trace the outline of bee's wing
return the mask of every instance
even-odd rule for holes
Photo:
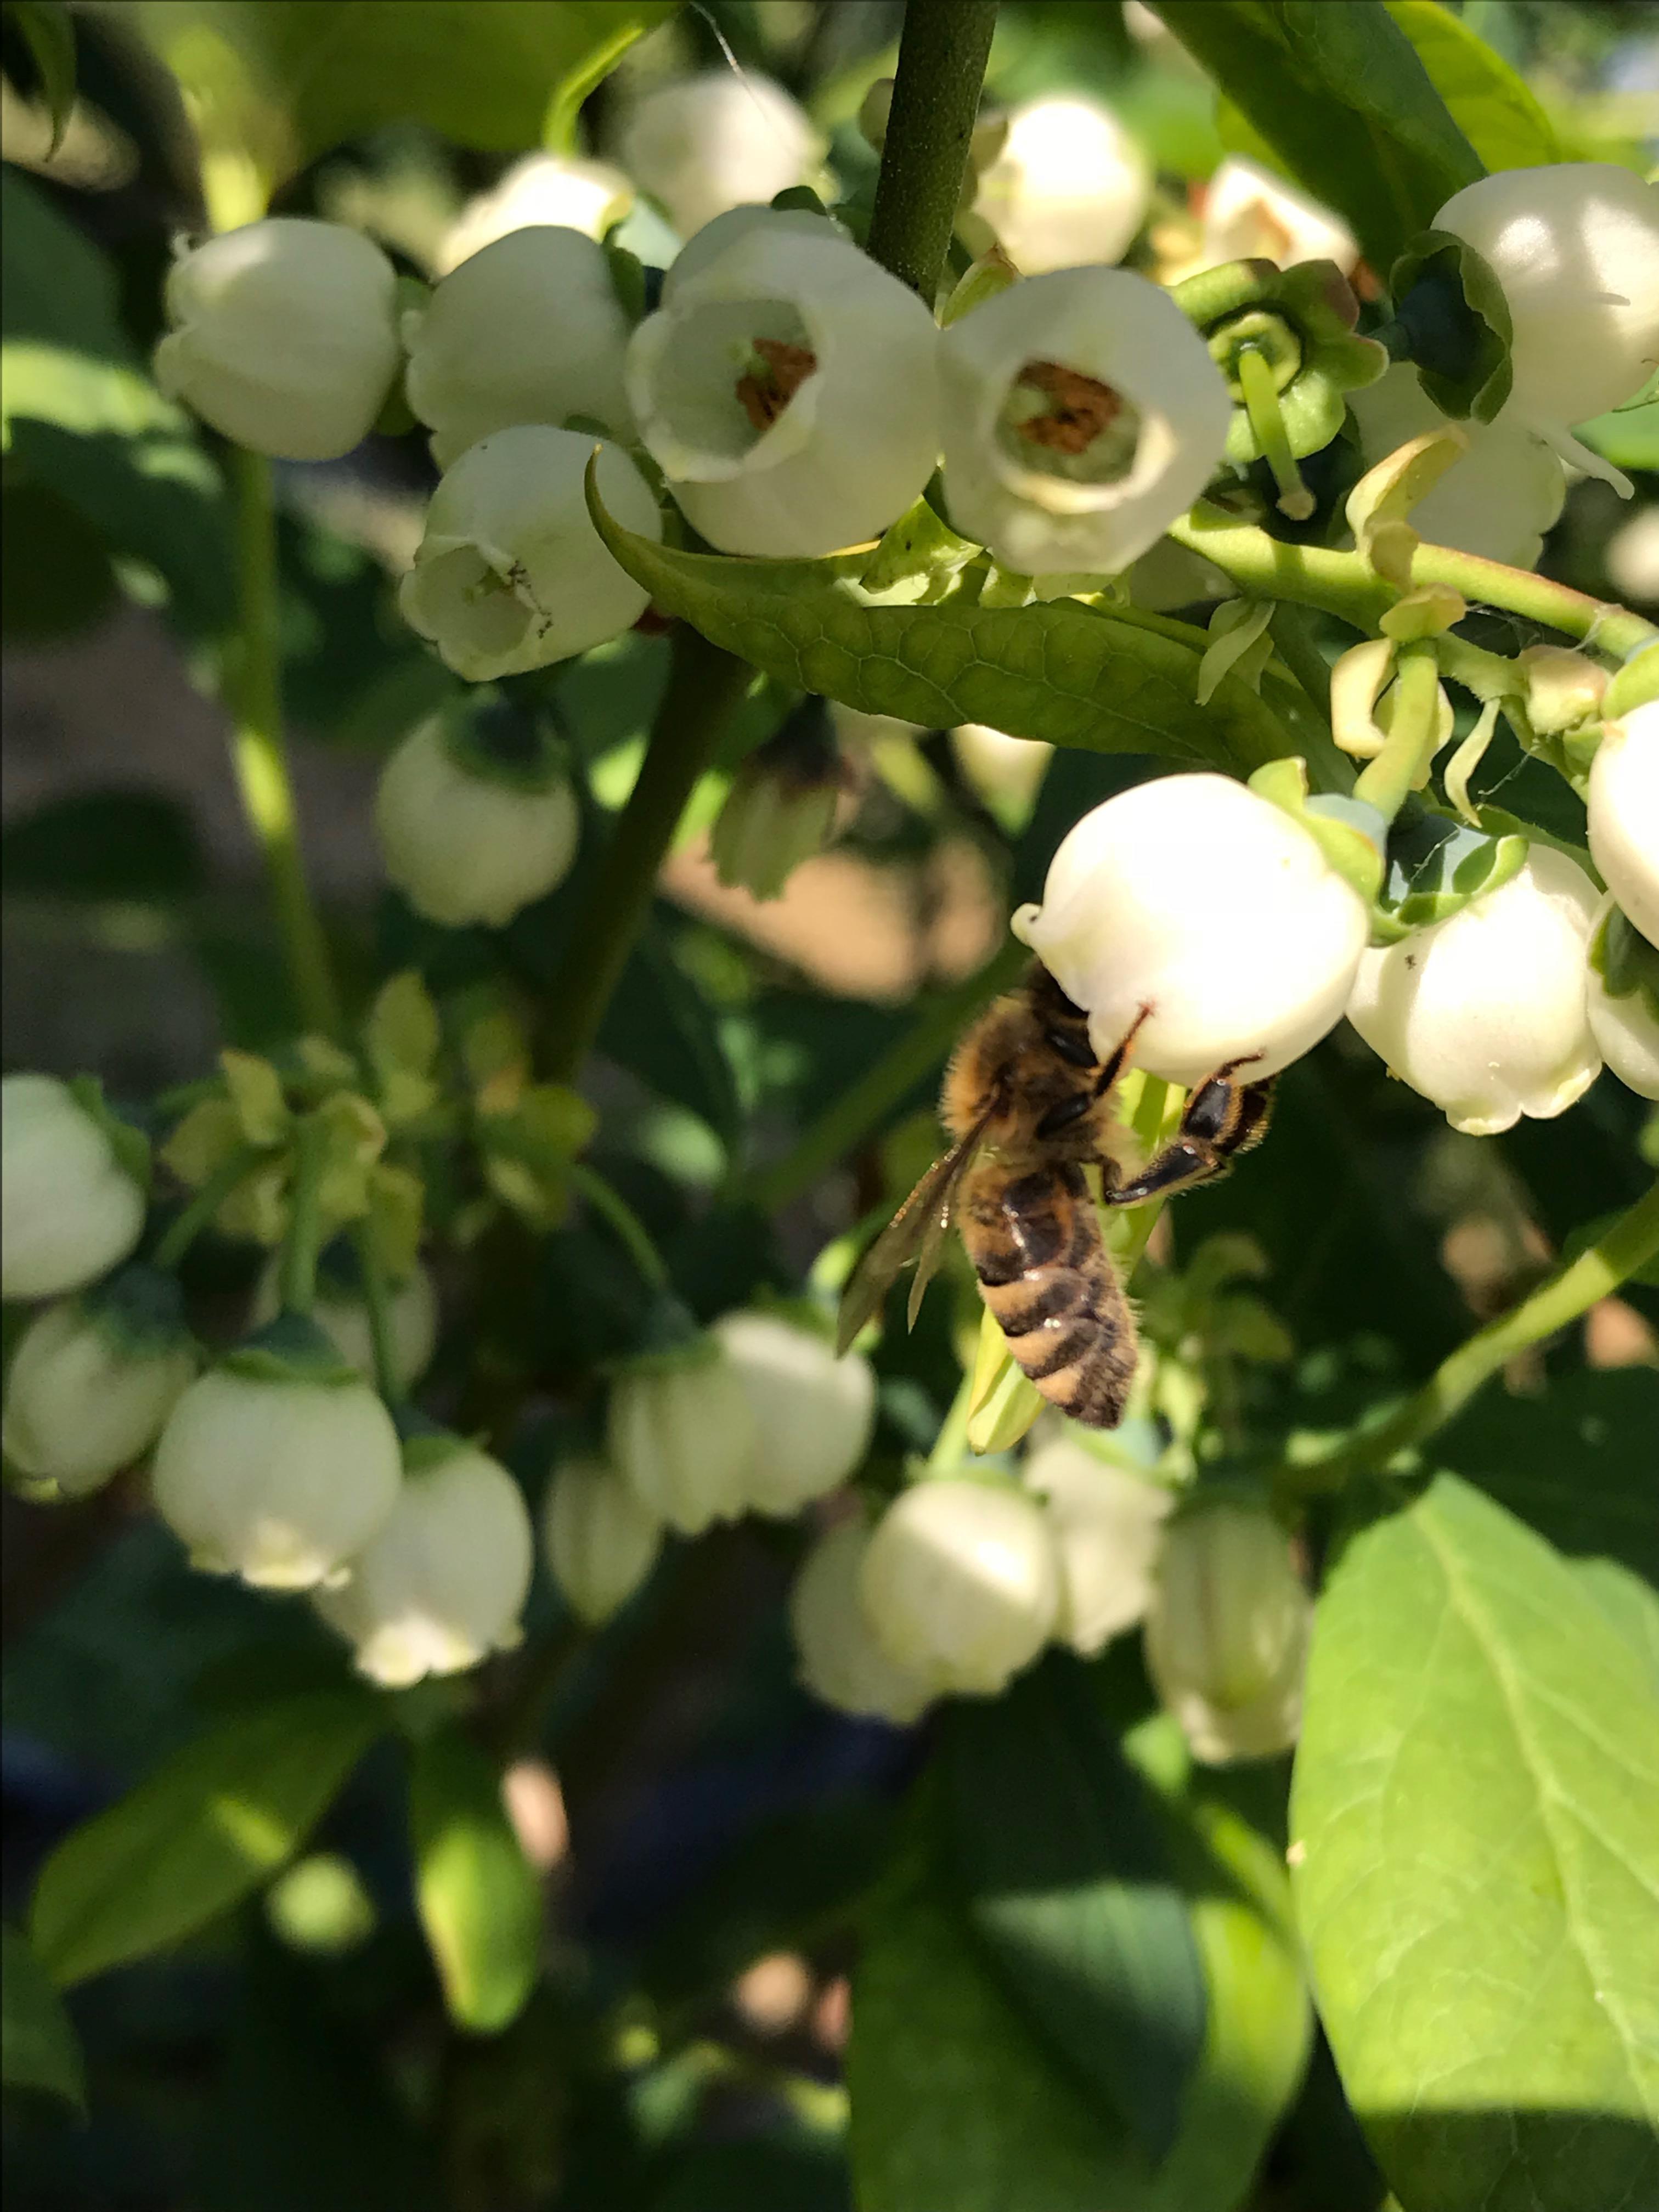
[[[918,1256],[918,1273],[910,1298],[909,1316],[912,1324],[922,1293],[935,1267],[950,1225],[957,1184],[982,1139],[985,1124],[983,1121],[932,1164],[860,1260],[843,1293],[838,1321],[837,1353],[844,1352],[881,1305],[898,1271],[913,1256]]]

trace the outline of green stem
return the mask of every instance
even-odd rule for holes
[[[168,1227],[156,1245],[153,1256],[155,1266],[167,1271],[178,1267],[198,1234],[209,1224],[222,1204],[249,1175],[271,1157],[270,1148],[245,1143],[229,1154],[210,1175]]]
[[[982,968],[921,1011],[914,1024],[856,1082],[800,1133],[789,1153],[744,1181],[737,1195],[763,1212],[773,1212],[811,1186],[884,1120],[892,1109],[939,1065],[969,1019],[986,1000],[1012,986],[1031,960],[1028,948],[1010,939]]]
[[[318,1254],[325,1237],[320,1199],[327,1139],[326,1127],[316,1115],[304,1115],[295,1125],[289,1224],[283,1243],[279,1279],[282,1310],[307,1316],[314,1304]]]
[[[571,1182],[587,1203],[603,1217],[629,1253],[644,1282],[655,1291],[669,1288],[670,1274],[651,1237],[638,1216],[605,1177],[584,1164],[572,1160],[566,1170]]]
[[[933,306],[954,230],[997,13],[997,0],[908,0],[902,27],[890,108],[867,243],[870,255]]]
[[[973,1405],[973,1370],[971,1365],[963,1376],[927,1461],[927,1474],[930,1476],[947,1476],[955,1473],[969,1453],[969,1430]]]
[[[367,1313],[376,1389],[390,1407],[400,1405],[407,1395],[397,1358],[392,1312],[392,1295],[372,1221],[363,1221],[352,1231],[352,1243],[358,1262],[365,1310]]]
[[[1443,674],[1485,703],[1525,698],[1526,679],[1515,661],[1478,647],[1448,632],[1437,641],[1437,652]]]
[[[1234,360],[1249,420],[1279,489],[1278,510],[1292,520],[1306,520],[1313,514],[1316,502],[1306,486],[1291,447],[1270,366],[1265,355],[1256,346],[1241,346]]]
[[[573,1082],[593,1042],[650,908],[658,873],[690,794],[712,759],[720,736],[753,672],[746,664],[710,643],[686,623],[674,631],[668,684],[655,718],[638,779],[619,818],[574,938],[547,988],[547,1002],[556,1012],[556,1026],[546,1049],[544,1073],[556,1081]]]
[[[1431,758],[1437,743],[1439,728],[1438,667],[1433,644],[1424,640],[1401,647],[1394,690],[1392,726],[1382,752],[1370,763],[1355,783],[1353,797],[1376,806],[1386,820],[1392,821]]]
[[[244,812],[260,845],[291,987],[301,1018],[308,1027],[337,1037],[342,1031],[341,1009],[325,938],[307,880],[300,841],[298,814],[283,738],[281,696],[277,550],[270,462],[263,456],[233,447],[228,462],[234,498],[240,623],[226,668],[225,695],[233,712],[232,761]]]

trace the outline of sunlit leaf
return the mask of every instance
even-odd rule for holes
[[[459,1730],[447,1728],[424,1739],[414,1750],[410,1788],[410,1825],[415,1851],[416,1899],[451,2014],[459,2026],[491,2034],[507,2027],[522,2008],[536,1980],[543,1914],[539,1886],[504,1810],[499,1766]]]
[[[1526,82],[1468,23],[1439,0],[1384,0],[1389,15],[1407,37],[1452,118],[1489,171],[1544,165],[1565,158],[1550,119]]]

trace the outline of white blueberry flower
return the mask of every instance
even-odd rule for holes
[[[1085,98],[1064,96],[1032,100],[1013,109],[999,154],[980,173],[973,210],[994,232],[1004,251],[1023,272],[1032,275],[1088,263],[1109,264],[1119,260],[1140,228],[1151,201],[1152,168],[1139,143],[1109,110]]]
[[[447,665],[466,679],[482,681],[550,665],[620,635],[643,613],[649,597],[616,562],[592,526],[583,480],[596,441],[589,436],[544,425],[522,425],[497,432],[469,448],[441,480],[430,502],[414,568],[401,580],[398,605],[414,629],[434,642]],[[599,495],[607,511],[628,530],[659,541],[662,524],[655,500],[628,453],[603,441],[597,471]]]
[[[408,1276],[392,1285],[387,1311],[397,1380],[405,1389],[416,1382],[430,1364],[437,1343],[438,1310],[435,1288],[428,1271],[417,1260]],[[365,1378],[374,1378],[374,1363],[370,1318],[358,1279],[335,1272],[332,1254],[325,1250],[319,1265],[313,1316],[347,1366]],[[258,1277],[247,1321],[251,1330],[258,1330],[276,1318],[280,1310],[281,1255],[272,1255]]]
[[[404,388],[411,411],[432,430],[431,451],[441,470],[451,467],[469,447],[492,433],[523,424],[563,425],[570,416],[587,416],[624,441],[633,431],[622,370],[630,325],[617,295],[605,249],[578,230],[539,224],[512,230],[443,276],[423,304],[405,313],[401,330],[408,356]]]
[[[1604,933],[1616,909],[1611,896],[1598,909],[1591,932],[1591,954],[1588,974],[1587,1013],[1595,1043],[1610,1073],[1644,1098],[1659,1100],[1659,988],[1641,985],[1613,994],[1600,961],[1606,945]],[[1654,974],[1659,976],[1659,954],[1653,956]]]
[[[1025,1486],[1043,1499],[1060,1560],[1061,1594],[1055,1635],[1085,1657],[1143,1618],[1149,1601],[1152,1577],[1171,1504],[1170,1493],[1152,1482],[1102,1462],[1085,1447],[1063,1434],[1042,1442],[1027,1456],[1023,1472]]]
[[[663,1546],[663,1524],[658,1515],[643,1505],[614,1467],[601,1458],[576,1456],[560,1462],[549,1486],[542,1510],[542,1541],[550,1571],[577,1617],[591,1626],[599,1626],[621,1608],[646,1580]]]
[[[1640,390],[1659,360],[1659,190],[1628,168],[1608,163],[1582,162],[1499,171],[1462,189],[1439,210],[1433,227],[1463,238],[1491,265],[1512,318],[1512,390],[1498,418],[1528,422],[1579,465],[1607,474],[1605,465],[1566,434],[1567,427],[1620,405]]]
[[[196,1358],[173,1279],[146,1268],[130,1268],[94,1293],[54,1304],[35,1316],[17,1344],[6,1379],[3,1443],[6,1456],[21,1473],[69,1499],[86,1496],[143,1455],[195,1371]]]
[[[1155,1575],[1144,1641],[1148,1671],[1162,1702],[1179,1723],[1196,1758],[1209,1764],[1267,1756],[1291,1747],[1299,1732],[1303,1680],[1312,1610],[1284,1532],[1266,1511],[1219,1503],[1178,1516],[1168,1528]]]
[[[1606,729],[1591,765],[1587,800],[1589,848],[1597,868],[1624,914],[1650,942],[1659,945],[1659,700],[1637,707]]]
[[[860,1519],[842,1522],[821,1536],[804,1560],[791,1591],[788,1608],[800,1680],[815,1696],[840,1711],[905,1726],[917,1719],[935,1694],[927,1680],[897,1664],[878,1641],[864,1605],[861,1576],[872,1533]]]
[[[404,1478],[392,1510],[367,1543],[351,1556],[348,1577],[313,1595],[320,1616],[354,1646],[357,1671],[386,1688],[402,1688],[428,1676],[452,1674],[476,1666],[492,1651],[512,1649],[521,1640],[520,1617],[532,1574],[533,1540],[529,1513],[517,1484],[500,1462],[455,1436],[422,1434],[403,1446]]]
[[[505,701],[480,707],[470,701],[465,713],[439,714],[417,726],[391,756],[382,772],[375,801],[375,825],[388,876],[422,915],[446,927],[504,926],[519,910],[562,883],[576,854],[580,812],[558,755],[538,726]]]
[[[640,188],[657,199],[682,237],[687,239],[726,210],[745,203],[763,203],[808,179],[819,158],[819,143],[808,116],[781,86],[759,73],[720,70],[670,83],[642,98],[626,119],[619,143],[619,160]]]
[[[145,1192],[121,1160],[109,1133],[64,1084],[48,1075],[21,1073],[5,1077],[0,1091],[0,1292],[7,1300],[49,1297],[82,1286],[128,1257],[139,1239],[145,1217]]]
[[[1207,184],[1203,207],[1201,257],[1196,266],[1207,269],[1239,259],[1264,259],[1284,270],[1310,260],[1332,260],[1346,273],[1352,272],[1359,259],[1358,244],[1349,228],[1330,210],[1247,156],[1228,155],[1218,167]]]
[[[434,260],[438,276],[444,276],[502,237],[530,226],[548,226],[573,230],[597,241],[627,215],[635,197],[629,178],[607,163],[544,153],[526,155],[509,168],[491,190],[471,198],[443,235]]]
[[[963,724],[951,730],[951,745],[958,763],[970,784],[1001,820],[1022,826],[1045,776],[1054,749],[1044,741],[1016,737],[983,724]]]
[[[303,461],[338,458],[362,442],[382,410],[399,363],[394,269],[382,251],[361,234],[338,224],[297,217],[272,217],[213,237],[184,254],[167,276],[164,300],[170,328],[155,349],[154,373],[163,392],[185,402],[221,434],[258,453]]]
[[[1073,826],[1051,860],[1042,905],[1020,908],[1011,926],[1090,1018],[1090,1036],[1103,1055],[1124,1037],[1145,1006],[1152,1009],[1134,1043],[1135,1063],[1163,1079],[1190,1086],[1225,1061],[1252,1056],[1251,1079],[1275,1073],[1317,1042],[1340,1018],[1370,931],[1370,915],[1357,892],[1329,864],[1312,836],[1285,811],[1229,778],[1206,774],[1157,778],[1102,804]]]
[[[629,345],[628,392],[643,441],[656,459],[688,520],[712,544],[728,552],[811,558],[878,535],[918,497],[933,469],[939,440],[934,324],[919,298],[818,218],[769,213],[726,218],[730,242],[707,252],[697,240],[667,275],[660,310],[641,324]]]
[[[1566,494],[1566,474],[1559,456],[1526,422],[1505,412],[1489,426],[1471,419],[1458,425],[1469,447],[1411,508],[1410,525],[1425,541],[1525,568],[1535,565],[1545,534],[1559,518]],[[1415,368],[1401,362],[1373,385],[1349,392],[1348,402],[1359,428],[1361,459],[1368,470],[1413,439],[1443,428],[1449,422],[1423,390]]]
[[[347,1560],[369,1540],[391,1515],[401,1483],[398,1439],[389,1413],[372,1389],[342,1366],[321,1331],[287,1316],[191,1382],[173,1407],[156,1448],[152,1486],[157,1510],[188,1548],[192,1564],[209,1572],[236,1574],[253,1586],[298,1590],[337,1579]],[[266,1348],[278,1334],[303,1346],[298,1361]]]
[[[915,1482],[889,1507],[872,1534],[860,1573],[860,1595],[878,1641],[890,1660],[936,1692],[994,1695],[1040,1651],[1054,1630],[1060,1603],[1061,1571],[1054,1534],[1039,1503],[1021,1492],[955,1477]]]
[[[1524,1115],[1546,1119],[1565,1111],[1587,1090],[1602,1066],[1585,1007],[1585,961],[1600,893],[1572,860],[1548,847],[1534,846],[1516,875],[1449,917],[1389,946],[1366,951],[1360,961],[1347,1013],[1354,1027],[1395,1074],[1443,1109],[1454,1128],[1479,1136],[1500,1133]]]
[[[837,1360],[829,1340],[772,1315],[737,1311],[715,1322],[713,1332],[738,1376],[754,1417],[756,1445],[745,1491],[745,1504],[754,1511],[786,1518],[845,1480],[860,1462],[869,1442],[875,1415],[875,1380],[868,1362],[854,1352]]]
[[[1225,382],[1196,329],[1163,289],[1130,271],[1092,267],[1059,270],[1018,283],[957,320],[941,335],[939,356],[946,496],[954,526],[988,548],[999,562],[1021,574],[1117,573],[1146,551],[1201,492],[1222,459],[1233,406]]]
[[[607,1428],[608,1455],[643,1507],[684,1535],[695,1535],[716,1521],[738,1519],[745,1510],[757,1443],[756,1420],[744,1382],[718,1342],[708,1337],[675,1353],[651,1356],[621,1370],[611,1384]]]

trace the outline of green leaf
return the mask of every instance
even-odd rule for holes
[[[452,2017],[464,2028],[490,2034],[507,2027],[521,2010],[536,1981],[543,1917],[540,1886],[519,1844],[502,1803],[500,1771],[493,1760],[455,1728],[446,1728],[419,1742],[412,1754],[410,1815],[418,1906]]]
[[[1516,72],[1441,0],[1384,0],[1390,16],[1407,36],[1452,118],[1488,171],[1552,164],[1565,158],[1553,127],[1538,100]]]
[[[87,2107],[84,2069],[77,2040],[58,1992],[22,1934],[7,1925],[0,1933],[0,2077],[7,2089],[43,2090],[62,2098],[83,2112]]]
[[[931,605],[873,603],[860,580],[872,557],[861,551],[814,562],[770,562],[680,551],[623,531],[604,510],[590,480],[589,503],[597,528],[615,556],[665,611],[684,617],[709,639],[786,683],[868,711],[936,728],[980,721],[1012,734],[1104,752],[1131,750],[1224,769],[1249,769],[1292,750],[1273,714],[1238,678],[1224,678],[1206,708],[1195,703],[1206,634],[1185,625],[1088,607],[1072,599],[998,609],[980,605],[980,590],[997,575],[977,562],[960,571],[951,588]]]
[[[1576,434],[1619,469],[1659,471],[1659,400],[1650,400],[1638,406],[1610,411],[1577,426]]]
[[[1597,1559],[1575,1563],[1579,1581],[1609,1624],[1633,1646],[1646,1666],[1656,1693],[1659,1696],[1659,1591],[1637,1574],[1611,1560]]]
[[[1179,2128],[1182,2103],[1204,2040],[1206,1987],[1191,1927],[1145,1786],[1125,1759],[1079,1663],[1054,1653],[1000,1699],[962,1701],[947,1713],[945,1746],[953,1811],[952,1839],[971,1925],[1031,2027],[1076,2074],[1080,2087],[1113,2108],[1155,2160],[1169,2151]]]
[[[1659,1705],[1648,1665],[1553,1547],[1466,1482],[1443,1474],[1416,1503],[1352,1540],[1319,1604],[1292,1800],[1297,1903],[1323,2020],[1349,2099],[1401,2202],[1425,2212],[1597,2212],[1659,2198]]]
[[[381,1725],[381,1705],[369,1692],[311,1692],[283,1698],[216,1727],[179,1752],[116,1805],[70,1833],[46,1861],[35,1890],[29,1930],[36,1952],[55,1981],[64,1986],[179,1942],[264,1881],[294,1853],[321,1816]]]
[[[1412,235],[1427,228],[1448,197],[1483,173],[1481,162],[1434,88],[1423,63],[1380,0],[1152,0],[1155,10],[1205,69],[1290,173],[1350,222],[1372,268],[1385,270]]]
[[[6,0],[5,12],[22,36],[36,69],[53,125],[47,158],[56,154],[63,140],[75,102],[76,85],[76,53],[75,32],[68,7],[60,0]]]

